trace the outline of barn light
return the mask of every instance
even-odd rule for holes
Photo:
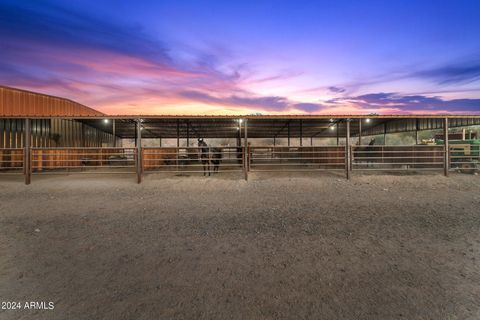
[[[368,123],[370,122],[370,118],[366,118],[365,120],[367,124]]]
[[[243,120],[244,119],[240,119],[238,120],[241,125],[243,121]]]
[[[330,130],[335,130],[335,127],[334,126],[330,126]]]
[[[109,119],[105,119],[102,121],[106,124],[110,123],[109,122]]]
[[[236,128],[238,132],[240,129],[239,127]]]

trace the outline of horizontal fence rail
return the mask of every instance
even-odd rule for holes
[[[136,162],[136,148],[94,148],[96,147],[84,148],[31,148],[31,168],[33,173],[52,173],[68,171],[68,172],[95,173],[118,173],[133,172]]]
[[[254,172],[283,171],[314,171],[337,170],[345,170],[346,160],[345,154],[346,150],[344,146],[299,147],[273,147],[269,146],[265,147],[255,146],[251,146],[248,151],[249,167],[250,171]]]
[[[476,172],[480,170],[480,144],[453,144],[449,146],[450,170],[463,172],[470,173]]]
[[[24,148],[0,148],[0,173],[17,173],[21,174],[24,173]]]
[[[243,147],[219,147],[209,146],[207,147],[178,147],[142,148],[143,170],[146,172],[168,172],[201,173],[206,174],[230,172],[241,172],[243,169]]]
[[[95,147],[25,148],[0,148],[0,174],[18,174],[30,172],[35,174],[58,173],[106,173],[163,172],[211,174],[217,173],[251,171],[256,172],[323,171],[346,170],[348,162],[352,171],[372,170],[377,171],[403,171],[444,170],[446,161],[444,145],[412,145],[408,146],[378,145],[351,145],[348,154],[346,146],[304,146],[294,147],[272,146],[226,147],[215,146],[199,147],[144,147],[138,155],[139,148],[110,147],[106,148]],[[480,145],[465,143],[449,144],[448,156],[449,170],[470,173],[480,171]],[[346,156],[350,156],[349,162]]]
[[[351,159],[352,170],[374,170],[378,171],[405,170],[440,170],[444,168],[444,156],[445,152],[443,146],[431,145],[395,146],[371,145],[361,145],[359,146],[352,146]]]

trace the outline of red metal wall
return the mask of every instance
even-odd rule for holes
[[[103,113],[75,102],[67,99],[46,95],[8,87],[0,86],[0,116],[9,117],[17,117],[30,116],[35,117],[64,116],[68,117],[81,116],[100,116],[104,115]]]

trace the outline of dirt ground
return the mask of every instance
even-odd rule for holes
[[[0,319],[332,319],[480,319],[480,176],[456,174],[447,179],[440,174],[410,175],[356,175],[349,182],[340,175],[315,174],[311,175],[285,174],[279,177],[252,176],[248,183],[238,177],[182,177],[149,175],[141,185],[136,184],[134,176],[102,175],[34,177],[31,186],[23,185],[20,178],[0,177],[0,301],[42,301],[54,303],[54,310],[0,310]]]

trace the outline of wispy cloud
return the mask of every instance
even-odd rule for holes
[[[311,112],[318,111],[323,105],[316,103],[297,103],[290,101],[285,97],[269,96],[254,96],[256,95],[246,93],[242,96],[234,95],[223,97],[218,97],[196,91],[185,91],[179,94],[184,97],[196,101],[200,101],[209,104],[214,104],[222,106],[231,107],[250,108],[257,111],[284,112]]]
[[[328,86],[328,90],[331,92],[336,93],[342,93],[346,91],[346,89],[344,88],[339,87],[335,86],[330,86],[329,88]]]
[[[390,113],[398,113],[402,114],[415,113],[480,113],[480,99],[459,99],[445,100],[439,97],[420,95],[403,95],[396,93],[376,93],[372,94],[368,94],[351,97],[337,98],[329,101],[330,105],[348,105],[353,106],[360,111],[364,110],[369,111],[377,109],[382,110],[390,110]]]
[[[467,61],[459,62],[441,66],[434,68],[419,71],[415,72],[410,75],[411,77],[415,77],[428,79],[434,81],[439,84],[462,84],[475,82],[480,80],[480,60],[469,60]]]

